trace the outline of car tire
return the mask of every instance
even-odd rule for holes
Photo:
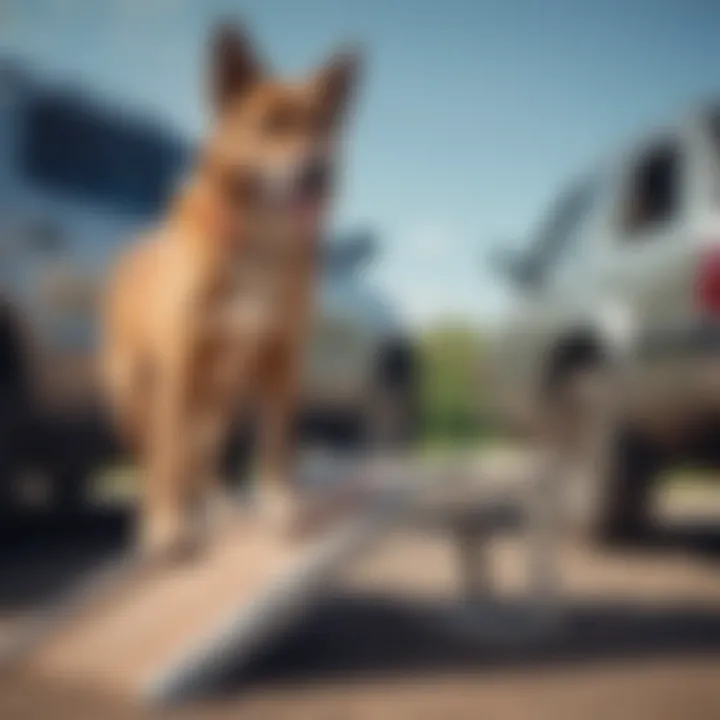
[[[603,494],[600,499],[593,536],[599,543],[616,545],[636,542],[647,538],[651,531],[651,503],[653,486],[664,465],[661,455],[653,444],[630,429],[617,429],[613,440]]]
[[[42,415],[29,419],[25,454],[25,464],[46,479],[49,491],[48,495],[50,511],[61,516],[71,516],[80,514],[90,508],[90,484],[96,467],[100,465],[94,454],[93,439],[75,418]]]
[[[16,479],[21,467],[19,449],[24,444],[22,434],[24,429],[22,419],[25,408],[14,393],[3,392],[4,388],[0,388],[0,512],[14,512],[17,498],[16,487]]]
[[[417,433],[417,408],[414,394],[409,388],[379,385],[374,391],[374,395],[370,402],[371,406],[365,416],[364,439],[364,445],[369,448],[393,450],[404,449],[411,445]]]
[[[14,512],[17,508],[17,478],[22,469],[28,438],[29,419],[31,402],[28,382],[18,340],[18,332],[11,320],[6,315],[0,315],[0,394],[0,512]]]
[[[65,467],[55,467],[51,469],[53,492],[53,510],[61,516],[71,516],[80,514],[89,508],[89,492],[91,472],[79,467],[69,466]]]
[[[419,429],[419,400],[418,396],[416,368],[412,352],[406,348],[392,348],[382,355],[375,376],[374,386],[370,395],[364,421],[364,446],[374,449],[400,450],[410,447],[417,437]]]
[[[584,486],[585,496],[582,510],[573,509],[580,517],[581,534],[595,544],[624,544],[643,539],[650,530],[650,505],[653,483],[664,467],[662,455],[650,441],[618,419],[611,397],[613,393],[613,379],[607,366],[598,355],[564,368],[562,373],[556,372],[553,377],[552,392],[549,396],[551,413],[550,417],[570,444],[568,456],[578,449],[580,478],[570,478],[569,491],[573,492],[575,479]]]
[[[406,346],[391,346],[377,353],[378,358],[363,400],[352,410],[314,416],[312,422],[304,423],[307,431],[303,434],[312,441],[331,450],[349,454],[404,449],[411,445],[417,437],[419,428],[419,408],[414,358],[411,350]]]

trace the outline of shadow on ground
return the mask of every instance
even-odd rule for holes
[[[70,516],[35,514],[16,515],[0,518],[0,616],[22,612],[50,602],[107,562],[120,555],[128,544],[130,525],[130,514],[112,509]]]
[[[262,655],[247,669],[226,678],[220,692],[236,693],[244,682],[256,686],[357,680],[406,676],[454,674],[465,671],[494,673],[516,668],[539,668],[675,657],[720,656],[720,608],[676,605],[622,602],[600,597],[570,605],[560,628],[549,636],[504,644],[486,642],[482,635],[472,636],[447,622],[447,605],[356,594],[330,597],[301,627]],[[714,564],[720,559],[720,532],[717,526],[690,524],[684,526],[662,527],[634,545],[633,550],[653,555],[679,551]]]
[[[335,596],[316,610],[303,627],[268,651],[244,672],[228,675],[219,689],[221,694],[235,693],[245,684],[256,686],[358,680],[427,674],[435,676],[465,671],[494,673],[513,668],[537,668],[597,662],[706,654],[720,655],[720,612],[701,612],[694,608],[674,607],[658,610],[636,605],[611,605],[599,599],[594,603],[571,608],[568,616],[555,635],[542,641],[517,642],[504,647],[452,631],[441,620],[443,607],[369,596]]]

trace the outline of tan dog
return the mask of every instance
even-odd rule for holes
[[[339,54],[313,77],[302,83],[282,83],[267,77],[239,30],[224,26],[216,32],[212,48],[211,81],[214,119],[209,137],[200,150],[190,180],[176,198],[160,228],[121,256],[111,279],[104,320],[103,369],[112,405],[122,430],[133,443],[146,474],[141,541],[148,551],[166,551],[182,547],[192,534],[189,511],[212,494],[218,453],[239,406],[260,394],[260,485],[273,506],[288,507],[292,491],[288,478],[291,450],[289,437],[301,351],[311,308],[318,244],[331,184],[339,126],[356,76],[357,61],[352,54]]]

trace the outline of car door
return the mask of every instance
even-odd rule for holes
[[[627,354],[632,361],[626,364],[627,401],[645,405],[648,399],[658,403],[672,390],[682,386],[673,375],[674,369],[657,362],[657,357],[648,351],[654,343],[681,328],[689,319],[693,267],[697,259],[690,238],[690,215],[693,203],[693,169],[697,160],[697,149],[688,126],[647,141],[628,156],[623,179],[619,186],[615,211],[610,217],[611,224],[601,256],[601,279],[605,311],[621,316],[629,328]]]
[[[538,402],[548,354],[558,339],[584,323],[596,300],[595,256],[599,229],[598,212],[604,198],[604,175],[598,174],[576,183],[555,203],[524,260],[531,269],[531,282],[526,281],[517,288],[518,296],[499,334],[493,360],[496,381],[494,399],[513,416],[532,418],[539,410]]]
[[[2,220],[10,224],[16,250],[13,262],[14,289],[31,334],[45,397],[72,402],[85,398],[92,389],[98,325],[98,304],[107,267],[121,245],[130,240],[160,204],[161,187],[169,187],[182,158],[169,136],[140,122],[132,123],[69,93],[30,93],[16,112],[18,130],[13,169],[12,209]]]
[[[602,256],[603,279],[606,296],[615,298],[630,316],[639,331],[668,325],[676,318],[680,309],[672,296],[672,276],[686,249],[684,238],[687,230],[689,197],[687,180],[690,169],[690,156],[684,133],[673,133],[642,146],[628,158],[625,174],[620,185],[615,211],[611,217],[612,224]]]

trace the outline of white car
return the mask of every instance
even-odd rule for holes
[[[96,420],[97,394],[94,370],[97,306],[107,268],[118,249],[157,217],[191,155],[192,145],[158,119],[116,107],[85,92],[41,80],[10,65],[0,65],[0,393],[0,493],[10,505],[18,487],[10,479],[29,467],[57,480],[52,489],[66,507],[74,506],[83,498],[86,478],[111,449],[103,425]],[[371,234],[359,232],[328,241],[324,253],[317,323],[309,349],[302,386],[301,425],[307,436],[327,442],[360,444],[371,440],[397,441],[409,434],[413,405],[413,351],[392,308],[362,274],[376,251]]]
[[[556,202],[525,251],[505,254],[501,266],[517,293],[513,304],[490,345],[488,386],[496,409],[504,420],[538,428],[549,423],[580,377],[602,377],[613,401],[613,429],[602,462],[595,458],[596,467],[606,468],[597,529],[607,536],[628,537],[647,530],[648,500],[652,484],[662,470],[675,463],[714,464],[720,460],[720,112],[712,107],[687,114],[679,124],[645,136],[570,185]]]

